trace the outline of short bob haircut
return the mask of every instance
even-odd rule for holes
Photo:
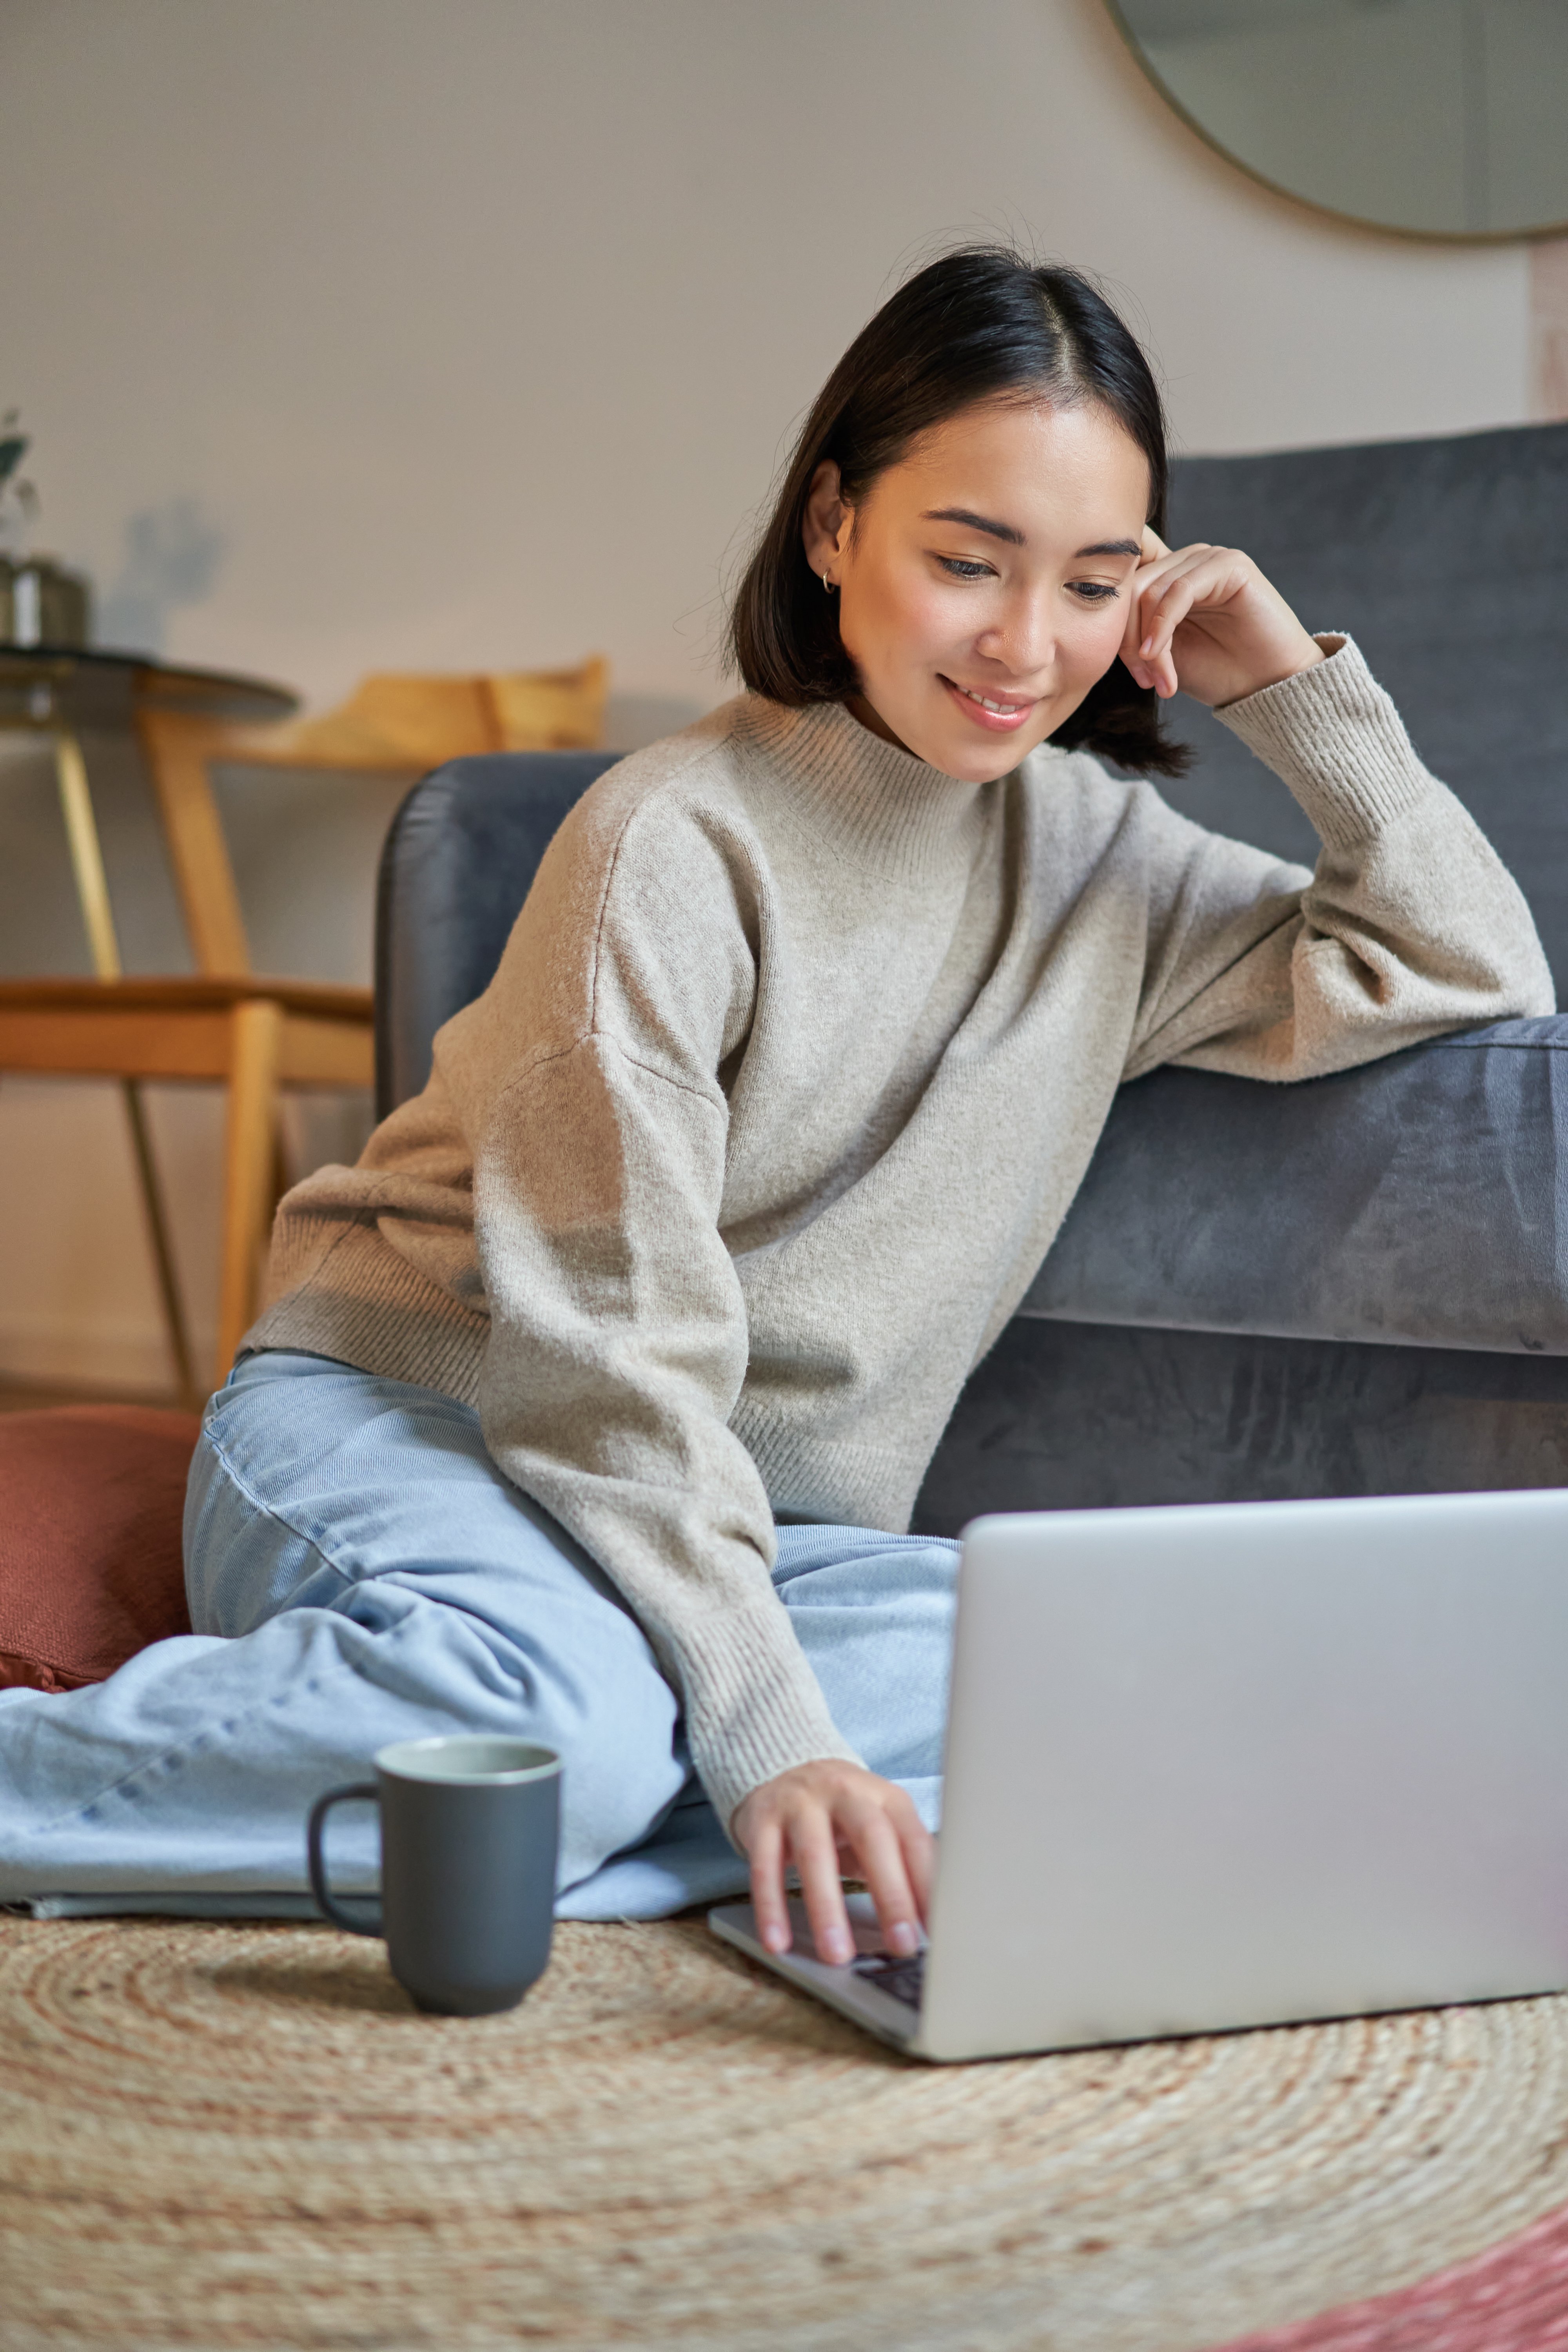
[[[881,472],[900,461],[916,437],[978,402],[1009,398],[1063,405],[1098,403],[1119,421],[1149,461],[1149,522],[1163,537],[1168,474],[1166,427],[1161,397],[1144,354],[1123,321],[1084,277],[1070,269],[1031,263],[1007,247],[976,246],[953,250],[920,271],[889,299],[852,342],[817,397],[794,449],[774,509],[737,590],[729,623],[733,666],[752,690],[792,708],[841,698],[859,689],[859,678],[839,635],[837,600],[825,594],[805,557],[802,527],[811,484],[821,463],[837,463],[847,503],[858,505]],[[1189,755],[1162,735],[1156,695],[1139,688],[1119,658],[1050,739],[1056,745],[1101,753],[1123,768],[1175,774]]]

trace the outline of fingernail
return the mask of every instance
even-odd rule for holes
[[[1140,647],[1141,654],[1146,656],[1152,654],[1154,647],[1154,637],[1151,635],[1143,640]]]
[[[843,1931],[832,1931],[824,1939],[823,1957],[830,1965],[847,1965],[854,1957],[853,1940],[847,1933]]]
[[[763,1930],[762,1939],[766,1949],[773,1953],[781,1953],[788,1948],[790,1938],[787,1930],[781,1926],[772,1926]]]
[[[891,1950],[897,1955],[904,1957],[912,1956],[918,1948],[918,1936],[913,1925],[906,1921],[900,1921],[891,1926],[887,1932],[887,1941]]]

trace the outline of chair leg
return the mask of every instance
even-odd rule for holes
[[[283,1016],[276,1003],[253,1000],[237,1006],[232,1017],[232,1046],[226,1120],[224,1224],[216,1372],[217,1383],[226,1376],[242,1337],[255,1316],[258,1275],[272,1208],[271,1183],[278,1108],[278,1068]]]
[[[199,1410],[200,1400],[174,1263],[171,1238],[140,1087],[135,1080],[125,1079],[121,1087],[146,1215],[166,1330],[181,1402],[189,1410]]]

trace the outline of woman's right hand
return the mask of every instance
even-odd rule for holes
[[[817,1957],[833,1965],[847,1964],[856,1954],[840,1882],[844,1872],[866,1879],[888,1949],[903,1958],[918,1950],[930,1898],[935,1844],[906,1791],[857,1764],[825,1759],[791,1769],[751,1791],[732,1816],[732,1833],[750,1861],[752,1898],[761,1940],[768,1951],[784,1953],[792,1943],[784,1871],[792,1863],[798,1874]]]

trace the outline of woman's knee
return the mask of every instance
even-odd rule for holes
[[[679,1703],[643,1643],[606,1639],[584,1643],[584,1621],[538,1622],[522,1639],[509,1638],[465,1608],[410,1592],[395,1579],[364,1580],[346,1588],[334,1610],[359,1674],[417,1706],[432,1733],[479,1730],[543,1745],[562,1757],[562,1864],[573,1884],[613,1853],[646,1836],[679,1793],[687,1775],[678,1748]],[[612,1636],[620,1631],[611,1614],[599,1632]]]
[[[416,1714],[431,1732],[482,1728],[541,1742],[563,1757],[563,1848],[577,1874],[647,1832],[681,1789],[686,1769],[675,1753],[679,1706],[635,1617],[569,1537],[504,1479],[484,1451],[475,1418],[449,1401],[322,1365],[321,1375],[237,1383],[213,1402],[191,1474],[187,1509],[187,1580],[194,1622],[201,1631],[242,1635],[285,1612],[306,1608],[336,1622],[341,1659],[362,1689],[363,1724]]]
[[[330,1604],[340,1582],[314,1543],[271,1510],[240,1481],[214,1434],[209,1417],[195,1449],[188,1475],[184,1523],[184,1555],[187,1601],[194,1631],[236,1638],[249,1633],[289,1605]]]
[[[790,1611],[845,1607],[891,1618],[907,1612],[950,1613],[954,1603],[961,1546],[946,1539],[900,1538],[861,1529],[784,1529],[773,1580]]]

